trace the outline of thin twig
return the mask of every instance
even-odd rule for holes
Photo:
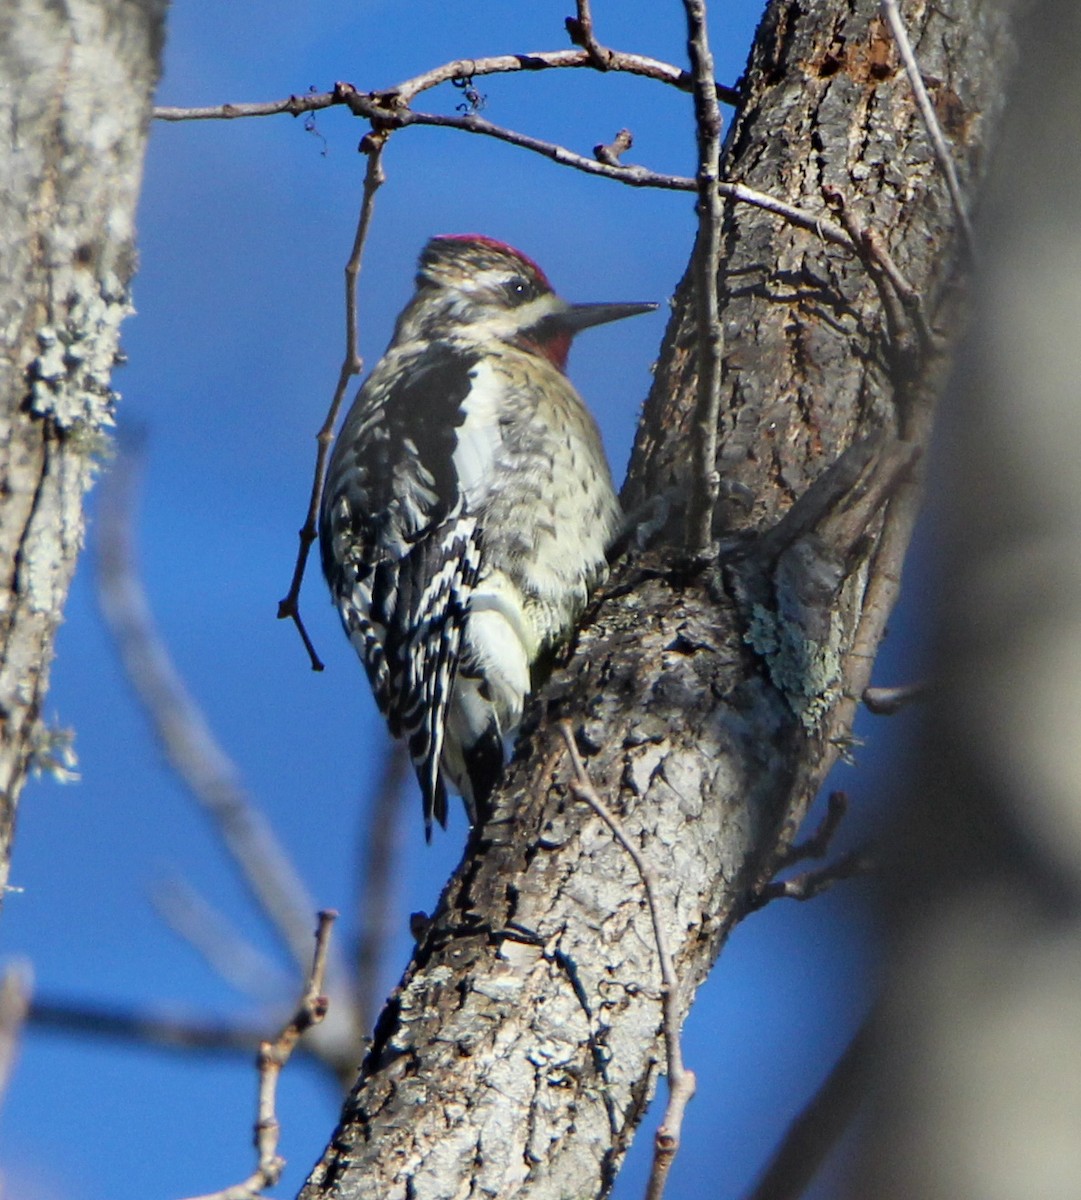
[[[802,873],[784,880],[775,880],[765,885],[749,902],[747,908],[748,913],[758,911],[774,900],[789,899],[804,901],[814,899],[840,882],[857,876],[871,873],[875,868],[874,859],[865,851],[860,850],[843,856],[835,862],[818,869]]]
[[[877,650],[900,590],[902,567],[919,512],[922,488],[917,458],[929,444],[936,398],[943,383],[948,359],[943,354],[926,361],[919,380],[903,380],[897,391],[900,432],[914,452],[909,466],[898,473],[894,484],[886,483],[888,507],[885,511],[881,537],[866,568],[869,583],[851,648],[845,663],[843,697],[836,711],[837,728],[850,729],[859,699],[869,685]],[[880,470],[889,474],[890,467],[884,461]],[[831,758],[838,753],[835,748],[829,752]]]
[[[453,80],[468,77],[550,69],[598,68],[588,49],[578,49],[492,56],[448,62],[407,80],[392,88],[366,94],[375,102],[406,106],[420,93]],[[227,103],[214,106],[157,106],[152,112],[156,119],[171,122],[199,120],[227,120],[288,114],[295,116],[346,104],[344,96],[337,87],[330,92],[293,95],[277,101]],[[606,49],[607,69],[649,78],[687,92],[693,90],[690,72],[647,56]],[[741,98],[738,89],[717,84],[717,93],[724,103],[736,105]]]
[[[804,840],[791,846],[780,861],[777,867],[778,871],[786,869],[797,862],[812,858],[823,858],[828,852],[834,837],[848,810],[848,797],[844,791],[832,791],[828,797],[827,810],[816,830]]]
[[[124,668],[149,717],[168,760],[193,797],[212,821],[248,888],[295,963],[306,964],[310,942],[309,915],[316,907],[289,859],[241,783],[239,771],[219,743],[177,671],[156,628],[135,565],[133,517],[136,463],[122,456],[102,489],[98,526],[97,581],[100,607],[117,645]]]
[[[829,1152],[851,1121],[865,1093],[871,1036],[869,1019],[859,1029],[820,1087],[791,1124],[773,1153],[760,1180],[745,1200],[799,1200]]]
[[[322,1020],[327,1010],[327,999],[323,991],[332,926],[337,914],[329,909],[319,912],[315,950],[304,993],[295,1013],[273,1042],[262,1042],[258,1057],[259,1083],[257,1120],[255,1126],[255,1140],[258,1159],[256,1169],[243,1182],[191,1200],[251,1200],[279,1182],[286,1160],[279,1155],[280,1125],[276,1115],[276,1091],[281,1072],[305,1031]]]
[[[831,184],[822,187],[823,198],[828,208],[835,214],[876,289],[882,307],[891,344],[900,355],[909,357],[909,369],[915,368],[919,354],[933,353],[936,348],[936,338],[925,313],[922,298],[901,272],[889,253],[882,237],[877,230],[862,226],[851,211],[842,192]],[[915,341],[911,335],[913,329],[916,335]]]
[[[718,186],[721,139],[721,120],[714,78],[714,63],[709,43],[704,0],[684,0],[688,31],[688,50],[694,81],[694,99],[698,152],[697,183],[698,199],[698,227],[694,256],[694,265],[698,361],[697,392],[692,426],[695,463],[687,515],[687,549],[693,558],[706,558],[712,544],[712,525],[721,481],[717,466],[717,446],[724,348],[723,330],[720,319],[719,283],[722,207]]]
[[[658,899],[655,875],[616,817],[604,803],[596,791],[578,749],[570,721],[560,722],[560,730],[573,763],[576,779],[572,784],[573,792],[606,824],[633,862],[641,880],[651,919],[660,968],[663,1027],[667,1066],[668,1100],[663,1120],[655,1135],[653,1160],[645,1200],[661,1200],[670,1168],[679,1148],[682,1123],[686,1107],[695,1094],[696,1080],[694,1072],[685,1067],[682,1053],[678,1001],[678,982]]]
[[[0,1101],[6,1093],[18,1054],[22,1031],[28,1015],[32,985],[32,972],[28,962],[16,961],[7,965],[0,980]]]
[[[589,0],[576,0],[576,10],[577,14],[575,18],[566,18],[565,25],[572,41],[586,50],[594,67],[602,72],[610,69],[613,52],[599,43],[594,30],[592,14]]]
[[[415,125],[451,128],[496,139],[543,156],[558,164],[634,187],[655,188],[663,190],[699,191],[697,178],[655,172],[641,166],[609,165],[573,151],[564,146],[499,126],[474,113],[455,115],[433,114],[408,110],[400,113],[384,112],[372,118],[377,124],[396,129]],[[714,173],[714,187],[719,196],[758,207],[818,236],[822,240],[842,247],[854,253],[859,252],[848,233],[822,211],[812,212],[737,182],[717,180]],[[357,115],[366,116],[367,105],[361,97],[355,108]]]
[[[930,690],[927,681],[891,687],[875,686],[865,688],[861,698],[868,711],[876,715],[890,716],[895,714],[912,703],[924,699]]]
[[[616,165],[597,161],[563,146],[498,126],[474,113],[456,115],[423,113],[380,106],[372,101],[372,94],[360,93],[349,84],[338,84],[333,95],[333,104],[347,104],[355,115],[368,119],[383,130],[415,125],[451,128],[493,138],[540,155],[560,165],[635,187],[697,192],[698,184],[695,178],[651,171],[645,167]],[[721,196],[762,209],[831,243],[856,253],[858,249],[844,230],[824,213],[807,210],[737,182],[721,180],[716,185]],[[307,105],[309,98],[301,96],[267,104],[237,104],[199,109],[155,110],[164,119],[222,119],[233,116],[262,115],[294,111],[295,106],[305,102],[298,112],[330,105]]]
[[[620,157],[633,146],[633,136],[630,130],[626,128],[621,128],[610,143],[601,143],[594,146],[593,151],[594,157],[600,162],[610,165],[618,166]]]
[[[392,94],[403,103],[408,103],[421,92],[446,82],[461,78],[558,68],[569,69],[585,68],[598,69],[588,49],[583,50],[530,52],[462,60],[446,64],[417,76],[380,95]],[[607,70],[621,72],[651,79],[687,93],[693,88],[690,73],[671,64],[643,55],[604,48]],[[735,105],[741,101],[741,95],[738,89],[717,83],[718,94],[726,104]]]
[[[292,618],[309,655],[313,671],[324,669],[300,617],[299,597],[310,548],[317,535],[318,512],[326,475],[327,461],[337,419],[350,380],[363,370],[363,362],[358,351],[358,322],[357,283],[373,210],[375,193],[386,179],[381,160],[387,136],[371,134],[366,138],[362,147],[368,155],[361,207],[350,257],[345,268],[346,351],[328,414],[317,436],[317,454],[312,487],[306,519],[299,533],[299,550],[288,594],[278,603],[278,619]]]
[[[906,70],[912,91],[945,179],[962,234],[965,249],[971,260],[974,253],[974,241],[973,230],[951,153],[924,82],[906,29],[895,0],[881,0],[881,9],[890,27]]]
[[[473,112],[458,114],[436,114],[407,109],[373,109],[368,98],[355,92],[350,106],[356,115],[372,120],[375,127],[393,130],[416,126],[454,129],[495,139],[540,155],[560,165],[620,182],[628,186],[690,191],[696,190],[695,180],[686,177],[655,172],[639,166],[611,166],[552,142],[500,126]]]

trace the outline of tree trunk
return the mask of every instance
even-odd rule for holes
[[[115,396],[110,385],[121,321],[130,310],[128,286],[135,264],[133,226],[153,91],[159,73],[166,0],[5,0],[0,12],[0,186],[4,190],[0,218],[0,526],[0,722],[0,899],[8,878],[16,805],[30,768],[63,772],[68,766],[67,734],[46,729],[41,718],[55,638],[83,535],[83,496],[108,445]]]
[[[476,835],[384,1013],[339,1127],[303,1197],[579,1197],[607,1191],[663,1066],[658,955],[640,880],[630,857],[576,795],[557,723],[569,716],[593,782],[655,872],[684,1014],[731,930],[780,861],[822,779],[843,748],[893,599],[914,513],[919,459],[944,363],[940,345],[921,334],[910,295],[885,280],[890,269],[907,277],[929,320],[948,334],[956,324],[957,219],[893,42],[873,0],[806,4],[776,0],[765,13],[748,66],[743,107],[728,138],[724,175],[836,222],[846,220],[866,260],[757,208],[728,205],[721,275],[725,368],[719,429],[722,494],[716,517],[718,555],[704,570],[682,562],[678,511],[647,551],[620,563],[585,623],[572,656],[534,703],[493,819]],[[970,0],[906,4],[905,20],[968,195],[983,174],[1004,91],[1000,74],[1012,48],[1007,10]],[[626,507],[687,488],[697,379],[695,299],[688,281],[681,285],[625,489]]]

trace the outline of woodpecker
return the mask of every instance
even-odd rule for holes
[[[653,310],[656,304],[568,304],[556,295],[542,270],[523,253],[479,234],[431,238],[420,255],[414,295],[397,320],[393,338],[348,412],[329,464],[320,510],[319,533],[323,570],[346,632],[365,666],[375,698],[394,736],[406,739],[422,791],[426,836],[430,839],[433,817],[446,826],[448,786],[462,795],[471,824],[476,824],[504,766],[504,739],[516,730],[531,683],[531,670],[570,634],[604,568],[621,516],[596,424],[564,373],[571,340],[581,329]]]

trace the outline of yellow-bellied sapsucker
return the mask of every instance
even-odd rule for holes
[[[319,518],[323,569],[347,633],[365,665],[377,701],[394,735],[406,739],[420,781],[427,834],[433,817],[445,824],[447,784],[462,794],[473,824],[503,770],[503,739],[517,728],[531,682],[530,667],[570,633],[605,566],[605,555],[621,517],[595,422],[563,372],[572,337],[586,327],[653,310],[654,304],[569,304],[556,296],[542,271],[525,255],[493,239],[467,235],[434,237],[420,255],[415,294],[398,319],[392,343],[363,386],[344,423],[329,465]]]

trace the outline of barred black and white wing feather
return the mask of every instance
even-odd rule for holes
[[[394,735],[406,738],[422,789],[426,824],[446,821],[446,788],[440,771],[447,708],[454,686],[469,598],[481,566],[481,531],[460,485],[455,457],[476,355],[436,341],[409,360],[375,372],[361,392],[345,424],[330,463],[320,519],[320,537],[324,570],[347,632],[364,663],[377,703]]]

